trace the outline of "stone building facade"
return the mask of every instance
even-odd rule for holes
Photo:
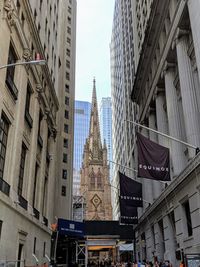
[[[38,54],[48,62],[45,66],[31,65],[23,65],[0,69],[0,195],[0,261],[18,260],[25,261],[25,266],[31,266],[48,262],[50,257],[51,223],[55,223],[55,217],[70,218],[71,211],[70,200],[67,196],[67,192],[55,178],[69,185],[69,195],[71,192],[70,183],[65,174],[58,164],[58,158],[62,157],[60,151],[57,158],[58,143],[62,142],[62,150],[70,151],[74,148],[71,136],[68,144],[65,136],[59,132],[58,121],[63,123],[63,130],[65,118],[69,123],[69,129],[73,129],[73,100],[74,61],[75,37],[71,32],[71,39],[67,36],[68,26],[75,27],[75,13],[76,1],[40,1],[6,0],[0,2],[0,35],[1,39],[0,48],[0,58],[1,66],[18,61],[27,61],[34,60]],[[66,94],[69,113],[64,117],[62,110],[62,118],[58,112],[60,105],[64,111],[64,103],[60,102],[60,90]],[[68,63],[63,53],[69,54],[72,62]],[[66,83],[66,72],[70,73],[70,82]],[[72,51],[67,46],[71,41],[73,45]],[[69,72],[66,64],[72,66]],[[66,38],[65,43],[62,38]],[[73,135],[73,130],[69,133]],[[60,172],[58,177],[58,167]],[[72,99],[68,96],[72,95]],[[71,170],[69,166],[69,174]]]
[[[136,230],[136,254],[138,260],[152,260],[155,255],[159,261],[166,259],[171,261],[173,266],[178,266],[184,254],[200,254],[200,175],[199,171],[200,165],[200,156],[195,154],[195,148],[200,146],[200,69],[200,34],[198,30],[200,23],[198,12],[200,8],[200,1],[190,0],[175,0],[165,1],[153,0],[148,10],[149,18],[146,27],[137,67],[136,75],[131,97],[138,106],[138,121],[142,124],[186,142],[194,146],[194,148],[168,139],[149,131],[143,129],[142,133],[152,140],[170,148],[172,182],[164,187],[160,182],[143,179],[144,192],[143,198],[152,204],[143,208]],[[141,44],[134,44],[140,48]],[[136,161],[134,154],[132,160]],[[143,1],[144,6],[146,1]]]
[[[105,141],[103,147],[101,141],[99,124],[98,111],[95,80],[94,79],[93,84],[92,105],[91,110],[89,135],[87,139],[84,147],[82,168],[81,169],[81,177],[80,194],[84,197],[85,201],[85,220],[112,220],[111,192],[111,187],[109,179],[109,168],[107,160],[107,150]]]

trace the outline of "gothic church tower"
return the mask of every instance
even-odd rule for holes
[[[89,135],[87,139],[84,147],[82,168],[81,171],[81,180],[80,193],[84,196],[86,205],[85,214],[85,220],[112,220],[111,192],[111,186],[109,180],[109,167],[107,163],[107,150],[105,141],[103,147],[101,142],[100,133],[97,102],[95,78],[93,81],[93,85],[92,104],[90,120],[90,128]]]

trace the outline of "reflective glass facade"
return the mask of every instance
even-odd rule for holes
[[[105,139],[106,143],[108,154],[108,160],[111,160],[112,162],[112,112],[111,101],[111,97],[104,97],[106,98],[102,98],[100,106],[100,126],[102,143],[103,145]],[[110,175],[110,179],[112,179],[112,170],[110,167]],[[109,166],[112,167],[112,164]]]
[[[74,120],[74,150],[73,171],[73,194],[76,195],[78,194],[80,182],[80,170],[82,162],[83,151],[86,139],[87,138],[89,133],[90,115],[91,107],[91,103],[83,101],[75,101],[75,108],[74,115],[75,113]]]

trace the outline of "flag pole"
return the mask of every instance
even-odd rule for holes
[[[107,161],[112,162],[114,164],[118,165],[122,167],[130,170],[136,173],[138,172],[138,171],[132,168],[126,166],[113,161],[107,159]]]
[[[107,161],[111,162],[112,163],[122,167],[130,170],[136,173],[138,173],[138,171],[137,170],[126,166],[113,161],[107,159]],[[157,180],[160,182],[166,184],[168,181]],[[150,178],[142,177],[138,177],[144,179],[148,179]],[[131,179],[133,178],[128,177]]]
[[[128,120],[124,120],[131,123],[135,125],[143,128],[158,134],[163,136],[167,138],[183,144],[191,148],[195,149],[196,153],[196,154],[200,152],[198,151],[200,151],[198,147],[195,146],[181,140],[171,136],[163,133],[156,130],[143,125],[133,121]]]

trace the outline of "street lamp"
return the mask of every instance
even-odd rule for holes
[[[9,64],[8,64],[1,66],[0,65],[0,70],[6,68],[19,65],[44,65],[46,64],[46,60],[33,60],[31,61],[27,61],[17,62]]]

